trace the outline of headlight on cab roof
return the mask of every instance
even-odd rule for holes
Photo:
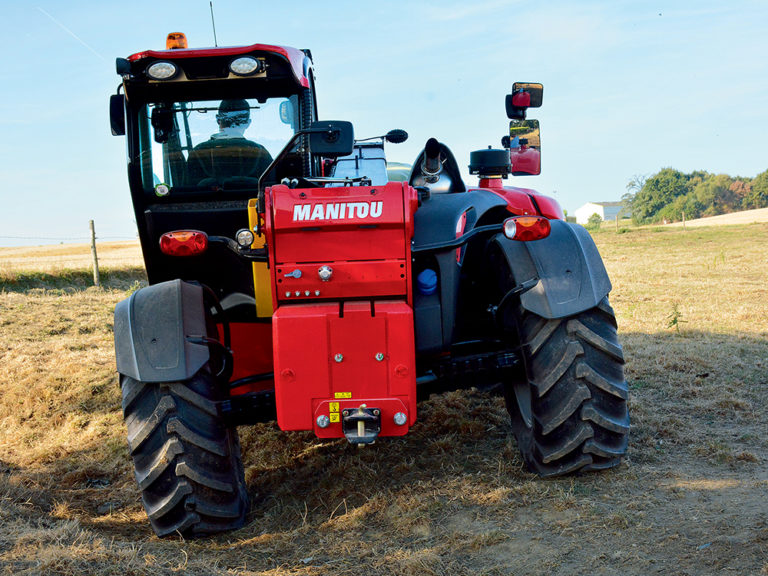
[[[171,62],[163,61],[152,63],[146,70],[146,75],[155,80],[167,80],[172,78],[177,75],[178,70],[177,66]]]
[[[244,56],[235,59],[229,64],[229,68],[233,74],[241,76],[246,76],[258,73],[262,68],[262,62],[256,58],[248,56]]]

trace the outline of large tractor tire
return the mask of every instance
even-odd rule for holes
[[[248,499],[237,431],[222,424],[215,402],[222,394],[207,366],[187,381],[170,383],[147,383],[121,376],[122,406],[128,433],[128,442],[143,503],[153,529],[158,536],[166,536],[177,532],[185,536],[208,534],[239,528],[243,525],[248,508]]]
[[[577,472],[609,468],[618,465],[627,448],[630,425],[627,403],[628,389],[623,373],[624,357],[618,338],[614,313],[606,297],[594,308],[567,318],[549,320],[519,308],[504,315],[505,324],[513,323],[517,326],[504,326],[506,332],[519,332],[525,368],[525,380],[505,383],[505,396],[519,448],[529,469],[543,476],[557,476]]]

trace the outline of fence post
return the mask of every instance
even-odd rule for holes
[[[94,221],[90,219],[89,225],[91,236],[91,249],[93,261],[93,275],[94,285],[99,288],[100,284],[100,279],[96,246],[96,241]]]
[[[683,210],[682,215],[682,224],[684,231],[686,228],[686,222],[685,213]]]

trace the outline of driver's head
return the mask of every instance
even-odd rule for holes
[[[222,100],[216,116],[217,121],[222,128],[241,126],[247,126],[250,121],[250,108],[248,102],[244,99],[232,99],[230,100]]]

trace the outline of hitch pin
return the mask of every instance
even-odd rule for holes
[[[357,429],[358,437],[365,437],[365,424],[363,420],[359,420],[357,424]],[[360,416],[364,414],[363,408],[366,408],[366,404],[361,404],[357,411]]]

